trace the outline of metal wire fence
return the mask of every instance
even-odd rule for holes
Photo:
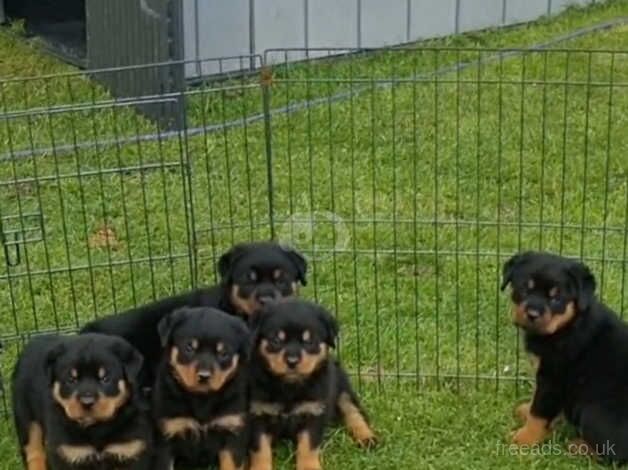
[[[584,258],[598,275],[601,297],[620,312],[625,308],[628,204],[627,116],[628,52],[595,50],[508,50],[437,48],[357,52],[330,61],[331,50],[272,50],[261,56],[240,58],[245,63],[269,64],[253,74],[231,77],[175,93],[114,100],[98,83],[98,74],[127,74],[130,68],[0,82],[0,241],[0,337],[3,343],[2,376],[7,378],[23,339],[40,331],[70,331],[90,319],[198,285],[216,282],[216,258],[236,241],[271,238],[292,243],[306,254],[311,264],[310,284],[302,293],[333,308],[342,324],[340,354],[358,381],[412,383],[418,387],[519,384],[527,376],[517,334],[510,323],[507,298],[499,291],[501,263],[517,249],[539,248]],[[180,131],[168,131],[137,110],[176,103],[186,126]],[[169,63],[141,67],[147,70],[173,66]],[[294,56],[318,59],[295,63]]]

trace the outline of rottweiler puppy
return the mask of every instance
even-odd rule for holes
[[[250,333],[243,320],[215,309],[204,307],[189,308],[185,307],[165,316],[157,326],[163,347],[163,355],[158,367],[156,379],[152,392],[153,416],[163,437],[161,461],[178,467],[205,467],[218,462],[220,470],[233,470],[243,468],[247,452],[247,365],[250,346]]]
[[[376,439],[363,410],[345,372],[337,360],[330,355],[330,350],[334,347],[339,328],[334,318],[321,306],[304,301],[290,300],[283,303],[265,306],[253,319],[253,347],[251,361],[249,404],[251,441],[250,460],[251,470],[272,470],[272,445],[277,439],[285,438],[297,442],[297,470],[320,470],[320,448],[326,427],[337,419],[343,420],[353,438],[362,446],[372,446]]]
[[[306,285],[307,262],[303,256],[295,250],[272,242],[257,242],[236,245],[219,259],[218,270],[221,280],[218,285],[207,288],[201,288],[163,299],[114,315],[97,320],[86,325],[81,332],[96,332],[121,336],[139,350],[145,359],[147,376],[144,381],[151,384],[154,379],[154,371],[151,366],[159,361],[161,348],[157,325],[163,317],[181,307],[212,307],[246,319],[266,303],[277,301],[298,295],[298,284]]]
[[[82,470],[110,468],[132,470],[160,468],[154,465],[154,430],[146,404],[139,401],[136,380],[142,364],[142,356],[123,339],[94,334],[79,336],[42,336],[31,340],[20,355],[12,376],[12,390],[15,425],[25,467],[29,470]]]
[[[526,423],[513,435],[513,442],[520,445],[534,445],[544,440],[550,432],[550,424],[562,413],[568,421],[575,426],[579,436],[576,446],[582,450],[580,443],[585,443],[587,452],[609,461],[628,462],[628,327],[615,313],[595,297],[596,281],[588,267],[578,261],[542,252],[524,252],[514,256],[506,262],[503,268],[503,289],[510,283],[512,287],[513,321],[524,332],[525,348],[537,364],[536,386],[531,403],[518,406],[517,413]]]

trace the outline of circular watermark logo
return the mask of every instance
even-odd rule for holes
[[[291,215],[278,227],[277,236],[279,242],[294,245],[306,250],[312,250],[314,255],[319,259],[331,256],[334,252],[338,253],[347,249],[351,238],[350,230],[343,218],[337,214],[327,211],[313,211],[309,212],[299,212]]]

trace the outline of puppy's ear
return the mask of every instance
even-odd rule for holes
[[[307,286],[307,279],[306,275],[307,271],[307,261],[303,255],[295,249],[287,246],[281,246],[282,249],[286,254],[293,264],[296,269],[297,273],[297,278],[303,286]]]
[[[596,279],[587,266],[583,263],[574,261],[569,267],[567,271],[569,276],[571,279],[577,293],[577,302],[578,310],[581,311],[587,310],[591,304],[594,298],[596,286]]]
[[[48,351],[45,357],[44,362],[44,366],[45,372],[48,378],[49,383],[52,383],[54,378],[53,373],[54,367],[58,358],[64,354],[67,350],[66,346],[61,342],[59,342]]]
[[[222,281],[229,281],[231,277],[232,273],[232,269],[234,264],[236,260],[244,254],[247,250],[247,246],[243,244],[239,244],[234,246],[220,257],[218,263],[218,272],[220,276]]]
[[[322,307],[317,307],[316,314],[320,322],[324,325],[326,332],[325,343],[332,348],[336,348],[336,340],[339,333],[339,326],[336,320],[329,311]]]
[[[144,362],[143,356],[132,346],[124,340],[120,339],[116,339],[112,346],[112,351],[119,359],[123,366],[127,381],[133,384],[137,383],[138,378]]]
[[[528,261],[533,256],[533,252],[524,252],[513,255],[509,260],[504,263],[502,270],[502,283],[500,289],[503,291],[512,281],[513,276],[516,270],[518,269]]]
[[[186,308],[184,308],[173,311],[164,317],[160,320],[157,326],[158,333],[160,338],[162,348],[167,347],[170,341],[171,337],[172,331],[177,324],[181,322],[183,316]]]

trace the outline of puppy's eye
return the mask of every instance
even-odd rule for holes
[[[196,348],[194,341],[191,341],[185,344],[184,351],[189,354],[190,354],[194,352]]]
[[[77,378],[71,375],[69,375],[65,380],[66,385],[73,385],[77,383]]]
[[[270,345],[274,348],[279,348],[281,347],[283,342],[282,341],[278,336],[274,336],[276,337],[271,338],[269,342]]]
[[[107,374],[106,374],[101,377],[100,378],[100,382],[105,385],[110,383],[110,376]]]
[[[222,350],[217,353],[217,357],[219,361],[224,361],[228,360],[230,356],[229,352]]]

